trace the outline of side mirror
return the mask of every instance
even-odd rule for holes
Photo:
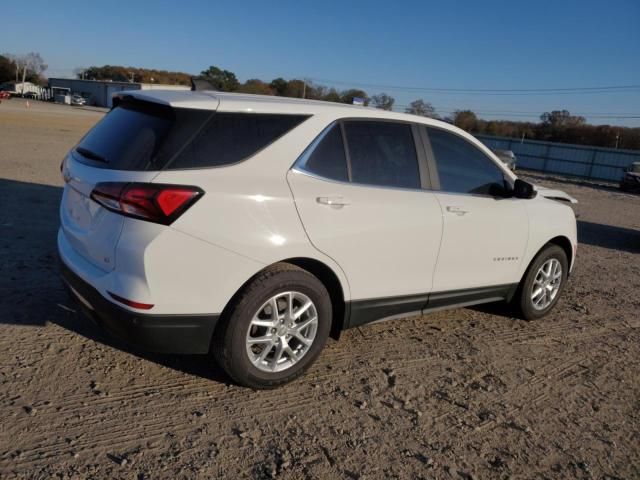
[[[520,179],[516,179],[514,185],[513,196],[517,198],[524,199],[532,199],[537,195],[537,191],[535,190],[533,185],[527,182]]]

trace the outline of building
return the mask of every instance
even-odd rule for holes
[[[87,104],[104,107],[112,107],[112,97],[114,93],[126,90],[147,90],[151,89],[176,90],[190,90],[190,86],[139,83],[93,80],[89,80],[58,78],[49,78],[49,88],[54,89],[65,90],[73,94],[79,94],[87,99]]]
[[[43,88],[30,82],[8,82],[0,85],[0,90],[7,91],[15,95],[20,95],[24,94],[33,93],[40,94]]]

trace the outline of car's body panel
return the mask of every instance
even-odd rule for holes
[[[432,288],[432,273],[436,263],[442,230],[442,217],[439,205],[433,193],[429,191],[394,188],[380,188],[325,180],[293,169],[288,176],[300,217],[312,244],[318,249],[335,260],[341,266],[350,282],[352,299],[363,299],[430,292]],[[349,204],[343,206],[323,204],[318,199],[340,198]]]
[[[115,250],[124,221],[123,217],[107,210],[90,199],[90,194],[97,183],[110,181],[115,182],[122,181],[143,182],[152,180],[155,174],[151,172],[128,172],[93,168],[82,163],[75,158],[75,154],[68,154],[63,163],[62,174],[66,183],[60,208],[61,226],[68,240],[78,252],[95,265],[105,271],[112,271],[115,267]]]
[[[523,276],[528,266],[543,246],[553,239],[560,237],[566,238],[573,248],[570,260],[570,269],[575,265],[575,254],[578,244],[575,214],[569,205],[539,195],[525,203],[527,209],[529,221],[529,237],[526,250],[519,266],[518,275],[518,280]]]
[[[497,198],[480,195],[473,195],[439,192],[435,194],[442,207],[444,223],[442,243],[434,276],[434,291],[441,291],[471,288],[492,285],[499,285],[517,282],[519,266],[527,246],[529,226],[526,205],[527,200],[512,198]]]

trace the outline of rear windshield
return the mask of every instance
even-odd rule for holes
[[[125,101],[109,112],[81,141],[74,150],[74,156],[84,163],[107,169],[144,171],[153,170],[201,168],[227,165],[239,162],[251,156],[297,126],[308,117],[301,115],[250,114],[240,113],[217,113],[207,110],[176,108],[145,102]]]

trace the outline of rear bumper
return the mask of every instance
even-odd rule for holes
[[[110,334],[135,348],[150,352],[182,354],[203,354],[209,351],[210,343],[219,315],[212,314],[194,315],[141,314],[118,306],[105,298],[93,287],[72,271],[61,259],[60,268],[62,279],[84,313]]]

